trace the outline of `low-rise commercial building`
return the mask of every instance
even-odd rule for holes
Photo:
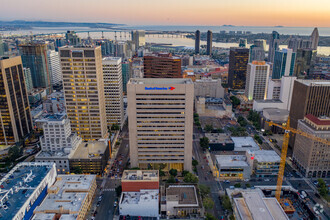
[[[138,192],[143,189],[148,189],[150,190],[155,189],[159,190],[159,171],[157,170],[125,170],[123,173],[121,181],[122,189],[123,192]]]
[[[194,91],[195,97],[200,96],[205,97],[224,98],[224,89],[222,86],[221,81],[220,79],[216,80],[215,80],[208,78],[203,78],[199,80],[196,80],[194,83]]]
[[[163,214],[170,218],[174,218],[176,217],[181,218],[185,217],[196,218],[200,218],[204,217],[204,209],[202,205],[201,199],[198,194],[196,185],[169,185],[166,189],[165,195],[166,199],[165,201],[161,203],[161,210]]]
[[[226,189],[227,194],[232,202],[235,219],[240,220],[289,220],[288,216],[286,214],[276,199],[277,198],[266,198],[260,189],[256,188],[257,189]]]
[[[47,196],[40,206],[37,207],[34,213],[38,215],[43,214],[55,214],[62,219],[62,214],[64,219],[75,219],[79,220],[86,219],[86,215],[90,207],[97,187],[96,182],[96,175],[59,175],[56,180],[55,184],[49,187]]]
[[[251,167],[253,167],[254,174],[258,177],[270,177],[272,178],[277,177],[279,170],[280,162],[281,158],[280,157],[275,151],[271,150],[258,150],[256,151],[248,151],[247,154],[247,160]]]
[[[31,218],[35,209],[43,200],[47,194],[47,188],[52,185],[55,181],[57,173],[56,172],[56,168],[54,163],[27,162],[23,162],[18,164],[1,179],[0,184],[1,188],[0,203],[1,207],[0,211],[0,215],[2,219],[10,219],[14,220],[29,219]]]
[[[119,202],[119,211],[120,215],[125,216],[129,215],[129,216],[152,217],[159,217],[159,191],[158,189],[156,190],[141,190],[137,192],[123,192],[121,195]]]
[[[251,175],[251,168],[247,162],[247,159],[245,155],[217,155],[215,156],[216,160],[216,164],[218,175],[217,175],[221,180],[225,180],[227,179],[231,180],[238,179],[249,179]]]
[[[198,116],[213,117],[221,118],[226,117],[231,117],[233,112],[232,111],[232,105],[230,101],[226,99],[209,97],[196,97],[195,104],[195,106],[196,112],[200,115]]]
[[[284,133],[284,131],[283,129],[276,126],[269,126],[267,122],[266,124],[266,121],[271,121],[275,123],[280,124],[286,123],[289,115],[289,111],[285,109],[271,108],[265,108],[262,110],[261,119],[261,126],[264,130],[269,131],[269,130],[273,132],[271,133]]]
[[[231,137],[232,141],[233,140],[235,148],[234,147],[234,151],[249,151],[247,150],[254,151],[259,150],[260,148],[257,144],[252,137]]]
[[[234,143],[229,134],[223,133],[205,133],[205,138],[206,136],[209,140],[209,150],[212,151],[233,151],[235,146]]]
[[[83,173],[96,174],[101,175],[103,172],[107,164],[108,160],[110,156],[110,148],[112,147],[107,145],[109,144],[105,141],[90,141],[88,142],[82,142],[78,147],[73,156],[69,159],[70,169],[71,172],[78,170],[82,171]]]

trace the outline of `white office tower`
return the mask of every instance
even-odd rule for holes
[[[270,70],[270,65],[265,63],[265,61],[253,61],[252,63],[248,63],[247,69],[246,82],[245,91],[245,95],[248,99],[249,100],[261,100],[266,99],[268,83],[269,74]]]
[[[134,30],[136,31],[132,31],[132,40],[135,45],[135,48],[137,52],[138,48],[145,45],[145,31],[141,30]]]
[[[107,57],[102,59],[103,71],[104,84],[105,100],[106,112],[107,122],[108,128],[113,124],[117,124],[121,127],[123,126],[124,118],[123,92],[122,73],[122,69],[121,58],[117,57]]]
[[[129,80],[127,87],[128,93],[127,97],[128,101],[128,117],[131,167],[139,167],[142,169],[146,169],[150,168],[157,169],[161,166],[165,165],[164,170],[176,169],[180,172],[184,170],[192,170],[193,115],[194,89],[194,85],[191,79],[185,79],[179,78],[175,79],[147,78],[139,79],[135,78]]]
[[[60,84],[63,81],[62,76],[62,72],[60,62],[59,53],[54,50],[48,50],[47,54],[48,68],[51,76],[51,80],[52,80],[51,84],[54,85]]]

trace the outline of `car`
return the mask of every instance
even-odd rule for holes
[[[233,186],[228,187],[231,189],[232,189],[236,188]]]
[[[114,202],[114,207],[118,206],[117,205],[117,201]]]
[[[265,182],[269,182],[271,180],[267,178],[268,179],[264,179]]]

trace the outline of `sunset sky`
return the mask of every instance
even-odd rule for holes
[[[90,22],[105,22],[122,23],[132,25],[221,25],[226,24],[252,26],[272,26],[276,25],[309,27],[313,26],[324,27],[330,27],[330,0],[243,0],[116,0],[8,0],[0,0],[0,20],[15,20],[19,19],[26,20],[67,21]]]

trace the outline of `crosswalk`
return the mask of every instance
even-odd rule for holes
[[[105,188],[107,189],[103,189],[102,191],[115,191],[115,188]]]

